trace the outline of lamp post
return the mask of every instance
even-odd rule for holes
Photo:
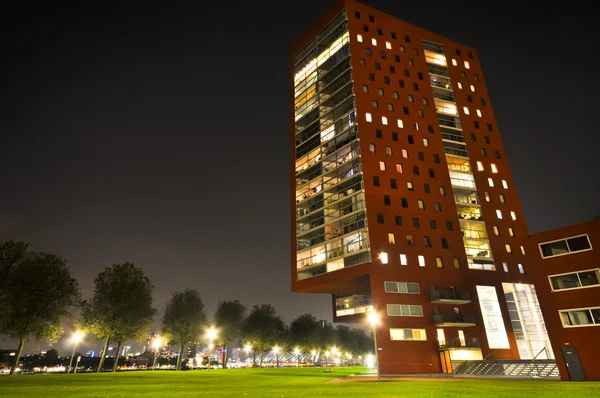
[[[157,355],[157,351],[159,350],[162,343],[162,339],[161,338],[157,336],[154,340],[152,344],[153,344],[154,352],[153,371],[154,371],[156,367]]]
[[[216,339],[217,335],[217,330],[213,327],[215,326],[211,326],[207,331],[206,333],[206,337],[209,341],[209,343],[210,357],[208,366],[210,367],[212,358],[214,354],[214,345],[213,341]]]
[[[84,333],[80,331],[76,331],[72,338],[73,342],[73,349],[69,365],[68,372],[72,371],[71,370],[74,355],[77,344],[83,339],[84,335]]]
[[[316,355],[317,353],[314,349],[312,352],[311,350],[311,355],[313,358],[313,366],[316,366]]]
[[[276,357],[276,365],[278,369],[279,367],[279,363],[278,358],[279,348],[278,346],[274,346],[272,350],[275,353]]]
[[[377,381],[380,382],[380,374],[379,367],[378,350],[376,332],[376,327],[379,322],[379,315],[375,312],[370,312],[368,315],[368,322],[370,325],[373,331],[374,338],[375,354],[376,365],[377,377]]]
[[[299,348],[296,347],[294,351],[295,355],[296,353],[297,359],[297,367],[299,367],[299,356],[300,352]]]

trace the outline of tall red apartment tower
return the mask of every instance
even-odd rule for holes
[[[292,47],[291,175],[292,235],[291,285],[293,291],[332,294],[336,322],[364,322],[366,313],[375,310],[382,319],[376,329],[381,374],[452,372],[452,365],[461,360],[554,358],[536,296],[527,272],[528,262],[524,246],[528,233],[506,157],[477,52],[471,48],[354,1],[339,2]]]

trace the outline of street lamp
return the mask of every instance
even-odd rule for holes
[[[300,352],[299,348],[296,347],[294,351],[294,352],[297,356],[297,367],[299,367],[299,356]]]
[[[70,372],[72,365],[74,355],[77,344],[83,339],[84,335],[84,333],[80,331],[76,331],[78,332],[75,332],[72,338],[73,344],[73,350],[70,361],[68,371]]]
[[[276,365],[278,369],[279,367],[278,354],[280,349],[279,348],[278,346],[274,346],[272,350],[275,353],[276,357]]]
[[[313,358],[313,366],[316,366],[316,355],[317,353],[314,349],[312,352],[311,350],[311,355]]]
[[[209,341],[210,357],[208,366],[210,367],[210,363],[214,354],[213,350],[214,346],[213,341],[216,339],[217,335],[217,329],[215,329],[213,325],[207,331],[205,336]]]
[[[157,336],[154,340],[152,344],[154,349],[154,353],[153,370],[155,370],[156,366],[157,356],[157,352],[161,346],[162,342],[162,340],[161,338]]]
[[[377,381],[380,382],[379,360],[378,355],[378,350],[376,332],[376,327],[379,322],[380,321],[379,316],[375,311],[369,313],[367,319],[373,331],[374,338],[375,354],[376,365],[377,377]]]

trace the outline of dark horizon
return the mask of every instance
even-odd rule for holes
[[[239,299],[248,306],[272,302],[287,322],[307,311],[331,322],[331,296],[290,293],[289,267],[289,48],[335,2],[310,0],[300,8],[288,9],[288,4],[190,4],[186,2],[112,2],[32,9],[16,8],[5,13],[2,113],[0,128],[4,137],[0,171],[3,187],[0,199],[0,240],[22,240],[30,243],[32,249],[55,253],[67,259],[87,299],[91,294],[94,276],[110,264],[131,261],[143,267],[156,286],[154,306],[159,310],[154,329],[158,329],[165,305],[171,293],[192,287],[200,290],[210,318],[218,300]],[[460,7],[448,2],[401,4],[395,1],[366,1],[371,6],[478,50],[503,142],[530,233],[590,220],[598,213],[598,173],[591,94],[595,83],[585,61],[591,44],[582,38],[593,37],[592,15],[576,3],[527,8],[520,3],[506,1],[496,6],[467,1]],[[0,339],[0,348],[12,348],[10,341]],[[69,344],[58,344],[59,353],[66,354]],[[514,92],[529,92],[528,97],[515,97]]]

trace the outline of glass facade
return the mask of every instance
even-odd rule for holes
[[[509,349],[510,347],[502,315],[497,293],[494,286],[482,286],[478,285],[476,287],[485,328],[489,349]]]
[[[554,359],[553,353],[536,293],[533,285],[525,284],[502,283],[506,301],[508,306],[511,322],[521,359]]]
[[[295,130],[296,215],[297,275],[299,280],[371,261],[370,254],[361,159],[351,63],[350,44],[346,11],[344,10],[301,50],[296,55],[294,60]]]
[[[493,271],[495,267],[478,194],[462,127],[456,103],[451,79],[443,46],[432,42],[423,41],[424,55],[428,65],[429,79],[432,88],[439,125],[444,145],[444,149],[449,171],[452,187],[469,268]]]

